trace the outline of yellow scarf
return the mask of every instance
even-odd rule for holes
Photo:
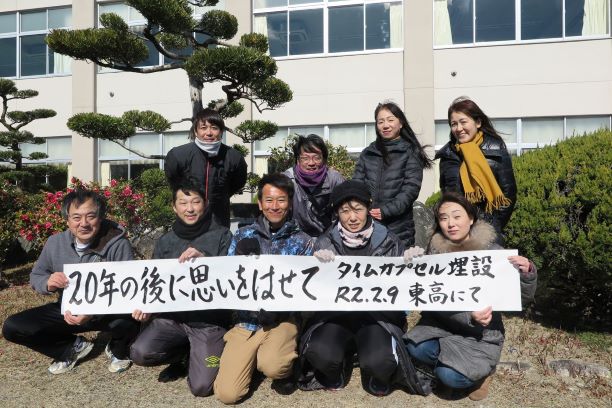
[[[460,166],[460,176],[466,198],[472,203],[476,203],[486,201],[485,212],[492,213],[494,209],[510,205],[511,201],[505,197],[498,184],[489,165],[480,148],[484,139],[482,131],[479,131],[471,142],[455,144],[456,148],[463,158],[463,162]]]

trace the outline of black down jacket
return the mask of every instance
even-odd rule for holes
[[[407,248],[414,245],[415,230],[412,210],[413,204],[420,192],[423,174],[423,168],[418,157],[418,152],[405,140],[401,138],[385,143],[389,156],[389,165],[384,164],[382,154],[374,142],[362,151],[356,166],[353,179],[364,182],[368,186],[372,196],[372,208],[380,208],[382,215],[381,223],[387,226],[397,236]]]
[[[504,194],[512,202],[509,206],[501,208],[490,213],[485,213],[485,201],[477,204],[481,218],[490,223],[498,233],[501,233],[509,221],[515,205],[517,196],[517,189],[512,166],[511,158],[503,142],[495,138],[485,134],[483,142],[480,147],[495,177],[500,188]],[[455,148],[456,141],[452,140],[441,148],[436,154],[435,159],[440,159],[440,187],[444,193],[450,191],[464,193],[459,173],[460,166],[463,161],[463,159]]]
[[[192,142],[171,149],[168,153],[165,160],[165,170],[167,178],[173,187],[189,177],[204,186],[214,219],[219,224],[226,227],[230,227],[230,197],[239,192],[246,183],[247,173],[247,165],[243,157],[238,151],[222,143],[217,156],[210,157]]]

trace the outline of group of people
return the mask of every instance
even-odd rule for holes
[[[110,332],[110,339],[105,349],[111,372],[122,372],[134,364],[145,366],[168,364],[158,375],[162,383],[186,376],[191,392],[197,396],[215,395],[222,403],[233,404],[246,397],[256,369],[273,380],[272,387],[285,395],[295,390],[340,389],[347,385],[356,355],[364,389],[375,396],[388,395],[395,386],[425,396],[430,390],[427,379],[435,378],[440,385],[462,390],[473,400],[484,399],[505,338],[501,314],[490,307],[475,312],[423,312],[417,325],[405,333],[406,312],[386,311],[357,312],[321,311],[308,315],[295,311],[200,310],[153,314],[137,309],[130,315],[61,315],[61,292],[68,284],[63,264],[130,260],[134,257],[123,227],[105,218],[105,199],[94,192],[80,189],[66,195],[61,210],[69,229],[49,238],[31,273],[31,285],[37,292],[48,295],[59,292],[58,301],[12,315],[3,324],[3,335],[7,340],[30,348],[54,359],[48,370],[52,375],[68,372],[91,352],[94,344],[78,333],[97,330]],[[407,262],[420,255],[502,248],[504,229],[516,200],[516,186],[508,151],[486,115],[473,101],[461,97],[449,107],[450,141],[435,156],[440,159],[442,197],[434,208],[435,225],[427,248],[414,247],[415,235],[412,207],[419,194],[424,169],[433,165],[401,110],[395,103],[380,103],[375,110],[376,140],[362,152],[350,181],[328,166],[328,150],[322,138],[316,135],[299,136],[294,146],[295,165],[285,172],[265,175],[258,184],[257,200],[261,213],[254,224],[240,228],[233,236],[229,229],[229,200],[245,183],[247,166],[240,153],[220,142],[226,124],[217,112],[205,108],[193,119],[192,141],[168,152],[165,168],[173,193],[172,207],[177,217],[171,229],[156,242],[152,258],[185,261],[200,257],[267,254],[313,256],[322,262],[332,261],[335,256],[379,256],[402,257]],[[521,255],[508,258],[520,275],[523,303],[533,298],[537,279],[536,266]]]

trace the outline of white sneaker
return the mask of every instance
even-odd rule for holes
[[[122,360],[115,357],[110,349],[110,344],[107,344],[105,350],[105,354],[111,361],[108,367],[108,370],[113,373],[119,373],[127,370],[131,365],[132,361],[129,359],[124,359]]]
[[[81,336],[77,336],[76,340],[72,347],[71,355],[69,359],[64,361],[55,361],[49,366],[48,371],[52,374],[62,374],[71,371],[77,363],[77,362],[85,357],[90,353],[93,348],[93,343],[87,341]]]

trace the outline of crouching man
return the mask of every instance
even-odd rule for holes
[[[225,348],[221,357],[220,368],[214,387],[214,393],[219,400],[227,404],[234,404],[247,394],[255,367],[270,379],[275,380],[275,389],[282,393],[288,393],[292,387],[291,375],[293,363],[297,356],[296,352],[298,328],[294,319],[290,313],[236,311],[236,325],[225,336]],[[272,174],[263,176],[258,185],[258,204],[262,213],[254,224],[239,229],[232,241],[228,255],[312,255],[313,243],[310,237],[301,231],[290,215],[294,189],[292,181],[286,176],[281,174]]]
[[[231,312],[224,310],[200,310],[194,311],[164,313],[157,315],[138,337],[131,348],[131,357],[136,365],[149,366],[170,363],[160,374],[159,381],[164,382],[178,379],[188,371],[188,384],[193,395],[198,396],[206,396],[212,394],[213,383],[217,374],[221,354],[224,346],[223,337],[231,318]],[[197,257],[226,255],[231,241],[231,234],[228,228],[218,225],[214,222],[210,208],[205,201],[205,193],[198,187],[186,183],[173,189],[173,209],[177,217],[171,229],[156,242],[153,259],[177,259],[181,263]],[[134,319],[141,321],[148,320],[150,316],[137,309],[133,314]]]
[[[48,371],[52,374],[61,374],[69,371],[92,350],[94,344],[77,334],[90,331],[110,331],[111,339],[106,348],[106,354],[110,359],[109,372],[120,372],[128,369],[131,363],[129,359],[129,345],[138,333],[139,324],[128,315],[74,315],[67,311],[61,315],[61,303],[63,288],[68,286],[68,279],[63,270],[65,264],[87,263],[113,261],[128,261],[133,259],[133,253],[123,227],[105,218],[106,203],[102,197],[96,193],[79,188],[65,196],[61,209],[62,215],[67,222],[68,230],[50,237],[45,244],[41,253],[30,274],[31,287],[39,293],[49,295],[59,292],[58,301],[20,312],[7,318],[3,327],[3,335],[6,340],[28,347],[53,359]]]

